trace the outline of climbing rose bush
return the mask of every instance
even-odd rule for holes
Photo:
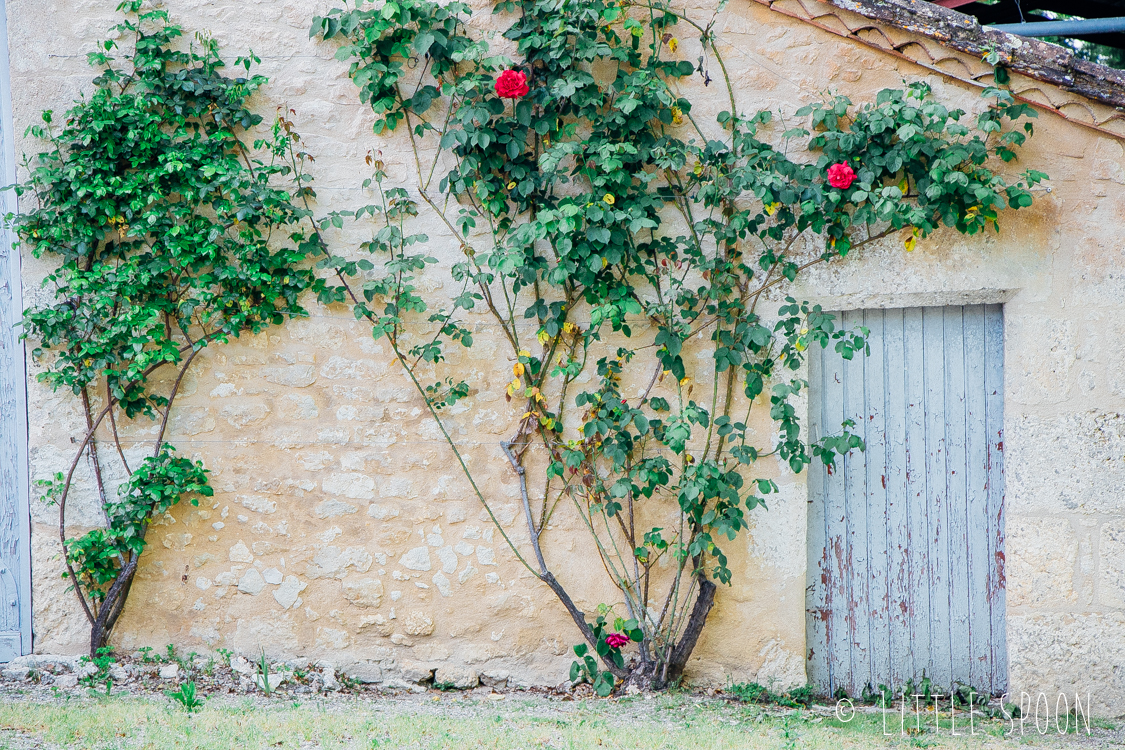
[[[993,169],[1015,158],[1035,113],[1002,88],[986,88],[987,105],[975,116],[943,105],[922,82],[882,91],[858,106],[843,97],[826,98],[784,115],[798,121],[783,130],[768,111],[741,113],[713,31],[666,2],[503,0],[494,7],[510,25],[503,33],[508,56],[496,53],[468,22],[472,9],[461,1],[399,0],[342,5],[313,20],[313,33],[338,44],[361,99],[373,108],[376,132],[413,151],[417,175],[390,177],[382,160],[369,155],[376,204],[326,216],[320,226],[342,228],[345,217],[374,219],[373,241],[319,261],[329,280],[320,301],[350,306],[412,383],[510,556],[556,595],[581,635],[569,677],[606,696],[625,683],[642,689],[678,683],[720,591],[744,567],[727,560],[728,549],[741,548],[767,503],[805,502],[779,493],[778,464],[798,473],[814,460],[828,466],[862,444],[851,423],[825,425],[810,441],[800,423],[807,350],[830,346],[844,358],[867,354],[866,329],[843,330],[832,314],[786,294],[811,266],[840,263],[873,243],[924,239],[942,226],[970,235],[997,228],[1001,211],[1029,207],[1039,171],[1005,178]],[[454,436],[501,393],[512,405],[509,434],[499,445],[474,447]],[[481,480],[512,471],[519,483],[523,520],[516,538],[494,511],[500,500]],[[573,586],[603,572],[615,589],[594,620],[572,597]],[[506,387],[460,350],[486,335],[512,370]],[[714,73],[730,106],[720,112],[700,111],[687,96],[712,82]],[[678,57],[676,31],[693,35],[703,49],[699,64]],[[558,568],[558,560],[579,556],[587,565],[580,571]],[[440,230],[442,253],[422,230]]]

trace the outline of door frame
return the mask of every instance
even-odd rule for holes
[[[16,479],[13,497],[19,534],[15,575],[20,612],[20,653],[27,654],[32,652],[31,552],[30,490],[28,456],[27,374],[25,348],[14,327],[21,320],[23,301],[20,254],[14,247],[14,237],[0,222],[0,294],[10,297],[11,305],[0,305],[0,337],[4,338],[4,349],[17,355],[6,358],[0,355],[0,366],[8,371],[0,373],[0,381],[12,382],[15,409],[0,411],[0,465],[6,465]],[[16,180],[15,139],[12,109],[10,66],[8,43],[6,2],[0,1],[0,186],[12,185]],[[17,200],[13,190],[0,191],[0,216],[17,211]]]

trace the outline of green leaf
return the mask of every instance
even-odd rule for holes
[[[422,55],[426,55],[429,51],[435,40],[434,36],[431,32],[425,31],[418,34],[414,40],[414,47],[417,52]]]
[[[615,686],[615,680],[611,672],[603,671],[598,676],[594,683],[593,687],[596,694],[600,697],[607,697],[612,693]]]

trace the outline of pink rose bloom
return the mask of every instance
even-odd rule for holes
[[[620,633],[612,633],[606,637],[606,643],[613,648],[619,648],[627,644],[630,640],[628,636]]]
[[[840,189],[847,189],[853,183],[856,178],[856,174],[850,166],[846,162],[841,162],[830,166],[827,171],[828,182],[832,187]]]
[[[502,72],[495,82],[494,88],[497,95],[502,98],[510,98],[512,99],[521,98],[529,93],[529,88],[527,84],[527,76],[524,72],[513,69],[509,69]]]

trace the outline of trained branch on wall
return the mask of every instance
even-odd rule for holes
[[[225,77],[216,42],[201,33],[188,43],[162,10],[141,11],[141,1],[131,0],[118,7],[127,17],[116,29],[120,42],[104,41],[88,61],[102,72],[93,80],[93,91],[71,107],[60,126],[49,110],[29,132],[51,146],[24,163],[31,176],[16,192],[35,199],[33,207],[8,218],[25,250],[61,261],[45,280],[53,300],[24,313],[25,336],[39,343],[33,354],[47,365],[38,378],[52,387],[70,389],[81,401],[86,416],[69,469],[41,482],[46,500],[57,503],[66,574],[91,626],[91,656],[104,645],[123,610],[150,524],[183,498],[212,495],[203,464],[179,455],[166,440],[172,408],[191,364],[206,346],[249,332],[255,333],[304,312],[297,302],[301,292],[320,287],[304,258],[317,245],[304,201],[312,192],[301,166],[308,159],[283,112],[264,138],[249,144],[246,133],[263,119],[246,108],[246,100],[267,81],[263,76]],[[74,536],[69,530],[67,506],[84,455],[91,464],[105,526]],[[127,456],[119,430],[122,420],[152,420],[151,438]],[[114,497],[105,483],[102,465],[117,460],[127,478]],[[170,371],[171,387],[157,385],[152,376]],[[254,57],[237,59],[249,74]]]
[[[808,346],[833,346],[846,358],[866,351],[866,330],[842,331],[821,308],[786,297],[784,290],[810,265],[838,262],[865,246],[896,235],[907,250],[944,224],[968,235],[996,229],[1000,211],[1031,206],[1031,188],[1046,177],[1032,169],[1013,179],[996,173],[1033,130],[1010,126],[1036,114],[1000,87],[985,91],[989,104],[975,117],[944,107],[921,82],[879,92],[872,103],[856,107],[845,97],[831,97],[796,112],[805,126],[777,132],[769,112],[739,114],[711,23],[697,22],[662,0],[504,1],[495,10],[512,21],[503,36],[519,51],[514,59],[494,53],[467,25],[469,6],[421,0],[360,1],[316,18],[311,33],[339,43],[337,54],[376,115],[376,133],[396,132],[412,148],[418,177],[415,192],[388,183],[384,164],[371,154],[378,205],[324,217],[324,226],[370,215],[379,225],[363,259],[331,253],[319,264],[337,274],[321,301],[348,304],[387,342],[441,429],[481,503],[504,535],[476,475],[509,468],[519,476],[529,549],[504,536],[517,559],[556,593],[586,641],[576,647],[571,680],[588,679],[603,696],[622,683],[656,688],[679,680],[715,600],[717,585],[733,577],[722,545],[747,531],[747,516],[778,488],[755,464],[772,455],[798,473],[814,458],[828,463],[862,444],[847,428],[811,443],[802,438],[794,398],[808,386],[798,375]],[[442,410],[471,393],[467,372],[444,362],[448,346],[472,346],[475,333],[465,314],[482,308],[493,317],[514,369],[506,396],[525,405],[514,434],[502,444],[503,462],[469,468],[442,420]],[[623,601],[624,615],[610,621],[607,607],[590,621],[550,568],[551,525],[571,512]],[[464,259],[444,269],[423,249],[430,240],[407,226],[422,209],[438,220],[460,246]],[[690,90],[712,82],[712,61],[732,107],[706,129],[694,118]],[[424,296],[419,276],[448,273],[461,290],[444,304]],[[750,428],[754,408],[769,409],[777,440]],[[703,53],[696,62],[683,59],[677,31],[698,40]],[[785,300],[772,323],[758,309],[768,294]],[[536,477],[526,470],[533,443],[544,451]],[[684,359],[687,346],[706,350],[695,371]],[[431,324],[428,338],[403,328],[408,319]],[[528,482],[541,486],[539,508],[529,500]]]

